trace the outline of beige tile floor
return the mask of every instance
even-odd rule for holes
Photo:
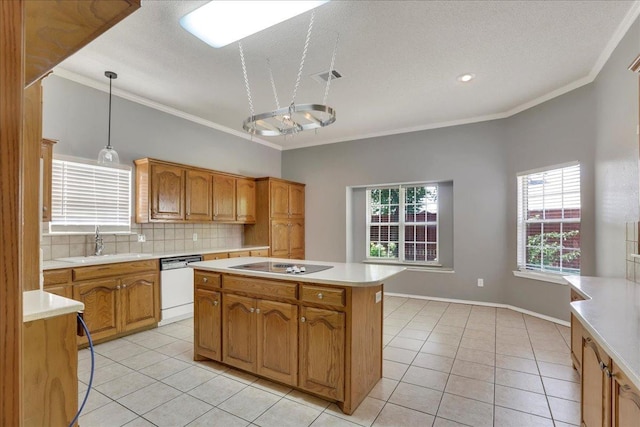
[[[106,426],[254,426],[514,426],[567,426],[579,424],[579,377],[571,367],[569,328],[506,309],[385,296],[384,345],[384,376],[352,416],[343,415],[335,404],[211,362],[193,362],[192,357],[193,323],[190,319],[96,346],[96,369],[92,391],[79,423],[83,427]],[[79,354],[79,397],[84,398],[89,376],[89,352],[83,349]]]

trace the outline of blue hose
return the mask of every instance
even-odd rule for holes
[[[89,346],[90,350],[91,360],[91,369],[89,382],[87,390],[84,399],[75,416],[69,425],[69,427],[73,427],[78,419],[88,399],[89,394],[91,389],[94,375],[95,362],[94,349],[92,339],[87,326],[79,312],[78,314],[78,318],[88,339]]]

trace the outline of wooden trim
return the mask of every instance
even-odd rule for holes
[[[21,234],[20,197],[19,193],[21,172],[23,93],[24,84],[23,27],[24,21],[22,0],[0,1],[0,94],[0,195],[0,233],[2,240],[0,247],[0,299],[2,306],[0,310],[0,379],[0,426],[22,426],[22,326],[23,322],[22,291],[20,267]]]
[[[228,177],[244,179],[254,180],[254,178],[222,171],[220,171],[189,165],[151,158],[143,158],[134,160],[134,163],[137,167],[150,164],[160,164],[168,166],[177,167],[187,170],[197,172],[201,172],[213,174],[223,175]]]
[[[638,55],[633,62],[629,65],[628,69],[633,72],[638,73],[640,73],[640,55]]]

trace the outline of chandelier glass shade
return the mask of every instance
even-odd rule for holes
[[[105,76],[110,79],[109,94],[109,103],[108,126],[108,141],[107,145],[99,153],[98,160],[98,164],[105,165],[115,165],[119,164],[119,158],[118,154],[115,149],[111,146],[110,138],[111,132],[111,116],[112,94],[112,81],[117,78],[117,74],[111,71],[106,71]]]

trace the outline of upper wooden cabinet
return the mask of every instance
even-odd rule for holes
[[[246,223],[255,223],[256,219],[256,207],[255,203],[256,197],[256,189],[255,180],[251,179],[237,179],[236,184],[236,214],[238,221]]]
[[[136,223],[157,222],[193,222],[202,223],[206,222],[239,223],[243,224],[255,222],[255,181],[251,178],[242,177],[189,166],[145,158],[134,161],[136,168]]]
[[[214,215],[214,221],[232,222],[236,220],[236,178],[230,176],[215,174],[213,177],[213,193]]]
[[[73,54],[140,7],[140,0],[114,0],[106,1],[90,0],[55,1],[47,0],[30,0],[25,2],[26,27],[25,32],[25,82],[27,86],[39,79],[60,62]]]
[[[258,178],[256,182],[256,224],[245,226],[245,244],[270,246],[270,256],[297,259],[305,259],[305,235],[304,228],[305,206],[305,185],[276,178]]]
[[[186,220],[192,220],[211,221],[213,217],[212,212],[212,182],[210,173],[191,170],[186,170]]]
[[[270,182],[270,213],[272,218],[304,218],[305,202],[305,194],[304,185],[278,180],[271,179]]]

